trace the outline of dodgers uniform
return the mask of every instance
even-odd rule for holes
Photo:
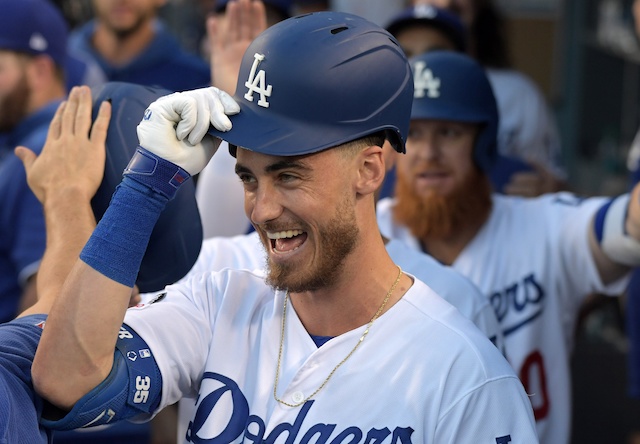
[[[246,270],[225,269],[220,272],[201,274],[185,282],[167,287],[167,295],[151,303],[127,310],[124,328],[132,328],[146,341],[156,359],[162,375],[162,398],[159,408],[172,404],[184,396],[197,396],[196,412],[189,423],[185,442],[352,442],[452,443],[456,442],[537,443],[530,404],[520,382],[507,362],[493,345],[473,324],[422,282],[417,279],[402,299],[376,320],[366,338],[315,397],[300,407],[290,407],[277,403],[273,393],[280,345],[283,350],[277,396],[290,404],[300,402],[318,388],[332,371],[352,350],[364,331],[364,326],[334,338],[318,348],[288,303],[283,339],[281,331],[285,293],[266,286],[262,275]],[[173,328],[157,328],[170,323]]]
[[[502,350],[503,346],[502,332],[490,303],[471,281],[450,267],[444,266],[430,256],[408,248],[403,242],[392,239],[386,245],[387,251],[395,263],[405,271],[415,276],[429,286],[440,296],[456,307],[463,315],[474,322],[478,328]],[[204,240],[198,259],[183,281],[202,273],[221,270],[225,268],[248,269],[260,274],[266,265],[266,254],[258,234],[254,232],[250,234],[231,237],[217,237]]]
[[[31,373],[31,367],[37,346],[39,342],[46,315],[37,314],[24,317],[0,324],[0,444],[33,444],[50,442],[51,437],[38,423],[43,406],[43,401],[35,392],[32,384]]]
[[[424,282],[440,296],[456,307],[466,317],[472,320],[479,329],[496,344],[500,350],[504,350],[504,340],[495,314],[489,302],[470,281],[459,273],[439,263],[429,256],[407,247],[403,242],[391,239],[385,247],[395,263]],[[203,273],[221,270],[227,267],[238,269],[248,269],[260,274],[266,263],[266,253],[256,232],[250,234],[231,237],[217,237],[204,240],[197,262],[183,281]],[[195,399],[185,397],[179,404],[178,438],[185,437],[187,427],[195,409]]]
[[[570,373],[569,358],[572,347],[572,337],[580,305],[587,295],[594,292],[617,295],[625,289],[627,277],[606,286],[601,280],[589,249],[588,238],[592,217],[605,202],[605,198],[582,199],[569,193],[557,193],[530,199],[497,195],[493,195],[493,209],[489,219],[475,237],[460,254],[451,266],[472,280],[491,302],[503,330],[507,357],[521,379],[533,406],[541,443],[556,444],[569,442],[571,419]],[[378,203],[378,221],[382,232],[387,236],[398,239],[417,250],[421,249],[419,242],[406,228],[394,222],[392,212],[394,200],[385,198]]]

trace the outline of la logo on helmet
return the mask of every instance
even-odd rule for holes
[[[415,63],[414,68],[414,98],[421,98],[425,96],[425,89],[427,92],[427,97],[434,98],[439,97],[440,79],[433,76],[432,70],[426,68],[426,62],[420,61]]]
[[[267,108],[270,107],[266,97],[270,97],[272,90],[272,85],[266,85],[265,71],[261,70],[256,73],[259,63],[266,57],[262,54],[254,53],[254,60],[250,71],[249,78],[245,83],[245,85],[248,89],[244,96],[245,99],[249,101],[253,101],[253,96],[254,92],[260,94],[260,100],[256,103],[260,106]]]

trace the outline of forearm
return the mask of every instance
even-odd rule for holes
[[[53,404],[65,409],[70,409],[75,402],[105,379],[111,370],[116,339],[129,300],[131,289],[108,278],[78,259],[71,271],[57,302],[52,308],[33,363],[32,372],[34,387],[38,393]]]
[[[139,184],[131,186],[119,185],[110,206],[82,251],[51,310],[33,366],[34,385],[39,393],[51,402],[63,408],[69,408],[81,397],[101,382],[111,370],[115,345],[141,261],[150,235],[159,215],[168,199]],[[153,202],[155,196],[160,202]]]
[[[64,282],[95,226],[95,219],[90,204],[90,197],[86,197],[84,191],[77,189],[63,189],[47,198],[44,210],[47,232],[47,246],[38,271],[37,287],[38,299],[37,303],[22,312],[20,316],[36,313],[48,313],[54,300],[60,292]]]
[[[593,223],[594,230],[591,230],[589,239],[591,251],[602,281],[606,284],[613,282],[629,272],[630,268],[640,266],[640,189],[637,185],[630,193],[615,197],[600,208],[594,216]]]

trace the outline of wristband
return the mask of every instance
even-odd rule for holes
[[[600,208],[595,216],[594,228],[596,237],[603,251],[611,260],[630,267],[635,267],[640,265],[640,243],[626,232],[625,226],[630,198],[630,194],[624,194],[611,200]]]
[[[123,174],[151,188],[151,189],[164,195],[169,199],[173,198],[181,184],[191,177],[189,173],[179,166],[165,159],[158,156],[142,147],[138,146]]]
[[[163,193],[156,192],[140,182],[135,180],[129,175],[125,175],[122,182],[117,186],[109,206],[80,254],[80,259],[97,271],[111,279],[129,287],[134,285],[151,235],[157,221],[169,200]]]

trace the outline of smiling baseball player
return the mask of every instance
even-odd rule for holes
[[[445,442],[536,443],[537,439],[530,402],[513,369],[484,334],[428,286],[396,265],[388,254],[376,223],[375,194],[384,179],[385,165],[382,147],[386,141],[403,153],[413,89],[411,70],[397,43],[386,31],[359,17],[344,13],[322,12],[287,19],[263,32],[245,52],[234,99],[214,88],[172,94],[153,102],[138,128],[140,144],[111,203],[81,255],[48,319],[33,367],[34,385],[45,398],[68,413],[62,419],[48,418],[48,427],[72,428],[129,418],[144,420],[184,396],[197,397],[196,411],[187,428],[185,442]],[[245,208],[267,253],[266,274],[229,269],[201,274],[185,282],[170,286],[151,303],[127,311],[124,293],[129,292],[155,220],[180,184],[201,170],[217,149],[217,140],[204,134],[228,139],[237,158],[236,172],[245,186]]]

